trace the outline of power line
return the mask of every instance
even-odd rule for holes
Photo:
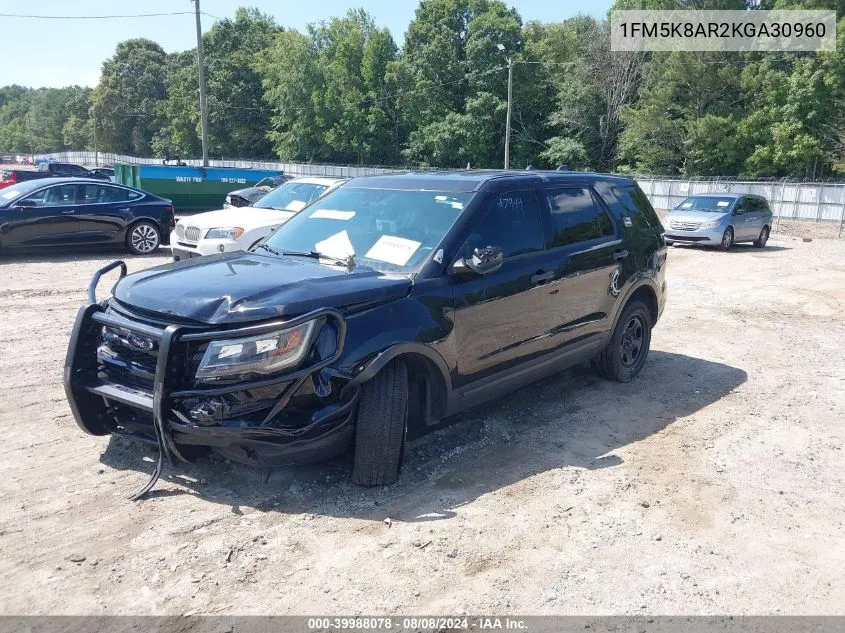
[[[186,15],[193,15],[195,11],[181,11],[177,12],[156,13],[134,14],[110,15],[91,15],[83,16],[79,15],[71,16],[66,15],[62,16],[50,15],[14,14],[0,13],[0,17],[26,19],[48,19],[71,20],[90,20],[113,19],[122,19],[141,18]],[[207,13],[202,14],[220,20],[217,17]]]

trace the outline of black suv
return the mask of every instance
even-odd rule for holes
[[[76,422],[87,433],[128,435],[160,446],[158,474],[164,457],[190,459],[209,447],[236,461],[265,466],[323,459],[354,447],[353,481],[365,485],[388,484],[397,477],[406,436],[419,434],[446,416],[588,359],[602,376],[625,382],[637,375],[647,358],[652,329],[664,308],[666,247],[661,224],[643,192],[628,178],[572,172],[463,171],[432,173],[407,173],[357,178],[306,208],[251,251],[221,254],[159,266],[126,276],[122,261],[98,271],[89,287],[89,303],[80,310],[70,342],[63,381]],[[122,273],[109,299],[97,302],[93,294],[101,274],[120,265]]]

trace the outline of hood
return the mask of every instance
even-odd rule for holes
[[[254,186],[232,191],[227,195],[232,196],[238,196],[251,202],[255,202],[259,200],[272,190],[270,187],[256,187]]]
[[[251,252],[233,252],[190,259],[147,269],[123,278],[114,288],[114,299],[128,307],[213,325],[235,323],[297,315],[324,307],[340,308],[365,302],[385,302],[401,298],[407,294],[412,284],[410,277],[381,273],[363,267],[349,272],[344,268],[322,264],[315,260],[297,257],[290,258]]]
[[[725,211],[714,212],[683,210],[676,210],[669,213],[665,218],[665,222],[672,221],[680,222],[699,223],[721,220],[728,214],[727,208]]]
[[[293,216],[295,212],[252,207],[239,207],[207,212],[184,217],[179,221],[186,226],[193,226],[204,229],[240,226],[244,228],[284,223]]]

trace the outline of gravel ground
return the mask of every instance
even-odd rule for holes
[[[136,503],[127,500],[152,471],[154,453],[126,441],[86,436],[73,423],[61,386],[62,363],[71,326],[91,272],[120,253],[10,257],[0,261],[0,380],[7,388],[0,400],[0,425],[5,431],[0,463],[0,614],[377,614],[381,613],[692,614],[845,614],[845,555],[842,451],[845,413],[845,241],[777,238],[763,251],[741,246],[730,253],[679,247],[670,251],[668,305],[654,335],[650,357],[640,377],[627,386],[601,381],[584,367],[538,383],[458,418],[455,423],[414,443],[400,482],[382,490],[363,490],[346,482],[349,460],[264,474],[211,457],[165,476],[149,499]],[[166,256],[129,259],[131,271],[166,261]]]

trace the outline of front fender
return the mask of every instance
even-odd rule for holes
[[[433,362],[440,372],[447,388],[447,394],[452,392],[451,376],[446,363],[442,356],[429,346],[419,343],[398,343],[387,348],[361,366],[360,370],[346,387],[353,387],[363,384],[371,379],[392,360],[402,355],[415,354],[421,355]]]
[[[434,292],[421,299],[410,296],[346,316],[346,338],[343,353],[336,366],[352,378],[352,384],[360,384],[370,379],[391,360],[402,354],[418,354],[431,361],[438,370],[449,393],[452,386],[450,364],[443,354],[446,349],[445,342],[453,330],[453,324],[447,317],[452,297],[444,285],[444,293]]]

